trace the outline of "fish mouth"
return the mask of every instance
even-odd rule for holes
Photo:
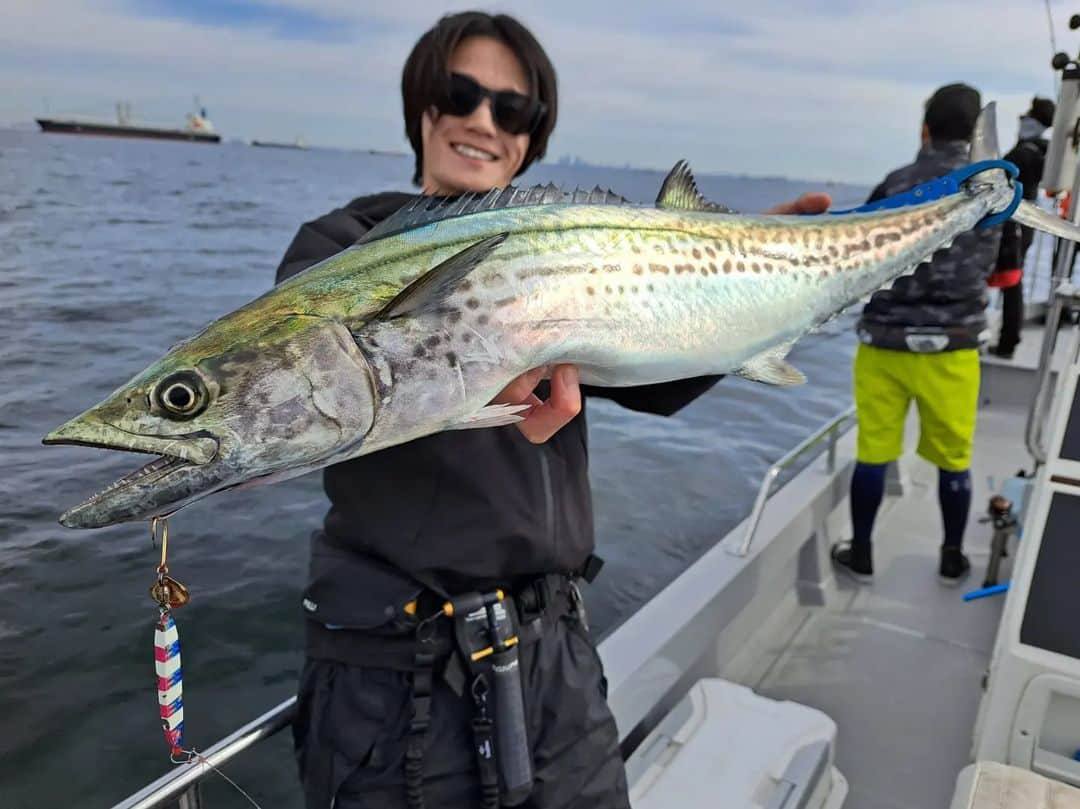
[[[135,434],[106,423],[75,419],[45,436],[42,442],[47,445],[73,445],[156,455],[155,459],[121,478],[78,505],[64,511],[59,520],[62,525],[71,528],[94,528],[169,513],[198,496],[202,495],[217,475],[207,473],[218,453],[219,440],[204,431],[179,436],[151,436]]]

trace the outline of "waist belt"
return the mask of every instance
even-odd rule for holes
[[[308,620],[307,625],[306,649],[308,657],[350,665],[406,671],[416,671],[416,657],[419,644],[415,630],[389,636],[348,629],[329,629],[320,623]],[[507,597],[506,601],[511,607],[517,620],[519,645],[530,645],[540,638],[546,627],[552,627],[562,616],[583,612],[576,585],[573,580],[563,574],[549,574],[530,582]],[[451,621],[437,616],[445,599],[426,590],[417,600],[415,611],[418,628],[425,633],[424,651],[432,656],[436,667],[441,667],[455,647]]]
[[[985,329],[985,324],[981,323],[965,326],[917,327],[884,324],[862,321],[857,325],[857,333],[861,342],[883,349],[903,351],[914,353],[937,353],[980,347],[980,336]]]
[[[463,697],[467,686],[475,704],[473,730],[483,809],[497,809],[501,801],[510,807],[526,800],[531,790],[533,775],[522,700],[518,648],[534,643],[563,616],[573,613],[584,623],[584,610],[576,580],[561,574],[550,574],[533,580],[504,597],[503,592],[466,594],[449,601],[434,592],[424,591],[405,611],[415,617],[415,626],[399,635],[375,635],[357,630],[332,630],[317,622],[308,621],[307,649],[310,657],[353,665],[411,672],[411,718],[404,765],[406,802],[411,809],[425,809],[423,786],[423,761],[430,721],[434,677],[440,675],[455,693]],[[476,638],[467,627],[473,617],[476,603],[489,604],[478,612],[487,616],[489,648],[471,655],[463,645],[463,635],[475,642]],[[591,582],[603,562],[591,555],[581,575]],[[489,714],[487,693],[494,682],[496,717]],[[507,627],[491,622],[512,617],[509,635],[500,634]],[[478,670],[490,663],[494,680]],[[492,656],[478,665],[478,660],[489,652]],[[496,608],[505,609],[497,620]]]

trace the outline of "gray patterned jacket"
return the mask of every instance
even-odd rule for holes
[[[865,307],[856,330],[861,341],[881,348],[925,353],[976,347],[988,337],[985,311],[988,300],[986,279],[994,268],[1001,236],[1001,226],[972,230],[959,235],[950,249],[936,253],[930,262],[921,264],[912,275],[899,278],[888,288],[875,292]],[[914,163],[892,171],[873,192],[868,202],[906,191],[921,183],[929,181],[967,164],[969,147],[966,141],[923,145]]]

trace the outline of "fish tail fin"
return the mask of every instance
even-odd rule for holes
[[[1017,209],[1012,216],[1014,220],[1022,224],[1074,242],[1080,242],[1080,227],[1045,210],[1026,200],[1021,202]]]
[[[1074,242],[1080,242],[1080,227],[1040,208],[1031,202],[1022,200],[1011,215],[1012,219],[1022,224]],[[981,111],[976,121],[971,140],[970,162],[974,163],[986,160],[1000,160],[1000,153],[997,135],[995,102],[990,102]]]
[[[981,111],[978,116],[973,130],[971,140],[969,162],[974,163],[984,161],[1001,159],[998,139],[996,119],[996,102],[989,102]]]

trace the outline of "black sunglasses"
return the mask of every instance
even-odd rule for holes
[[[494,120],[501,129],[512,135],[531,134],[541,123],[547,108],[543,102],[526,95],[512,91],[493,91],[481,85],[468,76],[452,72],[447,79],[444,91],[435,106],[443,113],[461,117],[470,115],[485,98],[490,99]]]

